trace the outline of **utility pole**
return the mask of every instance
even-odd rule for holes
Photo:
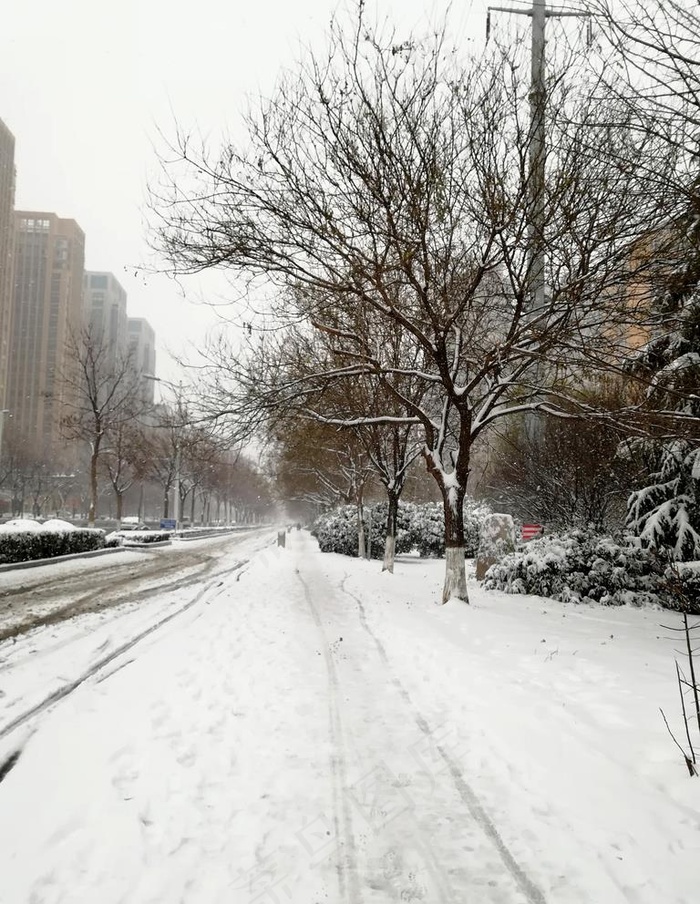
[[[531,80],[529,97],[530,115],[530,133],[528,188],[528,236],[530,248],[532,284],[531,299],[531,309],[536,312],[544,311],[546,282],[545,273],[545,169],[546,161],[545,138],[546,115],[545,64],[545,24],[547,18],[590,18],[591,14],[587,12],[578,12],[546,8],[546,0],[533,0],[530,10],[516,9],[511,7],[489,6],[487,13],[487,41],[490,33],[490,12],[501,12],[532,17],[531,58]]]

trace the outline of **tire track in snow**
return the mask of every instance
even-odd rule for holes
[[[162,595],[172,589],[181,590],[190,586],[204,583],[207,577],[211,581],[218,577],[226,576],[231,569],[228,565],[222,567],[218,557],[210,557],[201,563],[201,570],[170,582],[152,585],[152,581],[164,576],[134,574],[134,586],[120,590],[120,595],[109,599],[103,605],[87,610],[71,611],[77,606],[75,600],[46,614],[46,618],[38,617],[27,624],[18,625],[18,629],[24,632],[22,639],[29,637],[49,625],[93,615],[100,615],[116,624],[120,618],[131,614],[131,610],[124,610],[125,603],[136,601],[140,604],[151,597]],[[67,637],[61,637],[49,643],[43,643],[39,651],[23,655],[25,660],[30,656],[35,661],[36,657],[44,657],[93,633],[94,625],[90,624]],[[14,647],[3,647],[4,641],[15,634],[14,629],[6,636],[0,626],[0,652],[7,656],[7,662],[0,665],[0,674],[11,671],[22,663],[22,654],[15,656]],[[247,561],[272,542],[265,539],[250,551]],[[0,592],[0,599],[8,593],[27,592],[27,588],[23,587],[16,591],[11,588]],[[90,594],[86,594],[80,601],[94,598],[97,591],[93,589]],[[237,570],[236,581],[240,579],[242,572]],[[140,589],[139,582],[143,580],[147,583]],[[60,613],[60,618],[53,618],[54,613]],[[102,586],[97,589],[102,593]],[[58,584],[59,593],[62,587]]]
[[[543,893],[535,884],[515,858],[504,841],[478,796],[466,781],[457,762],[442,745],[435,743],[435,748],[447,767],[455,788],[471,816],[496,849],[505,867],[527,899],[530,904],[547,904]],[[418,728],[428,739],[432,739],[434,734],[425,718],[414,704],[408,692],[395,674],[383,644],[370,627],[362,600],[346,588],[347,575],[340,584],[340,590],[353,600],[358,608],[360,624],[373,642],[380,658],[387,670],[390,680],[409,709]]]
[[[0,628],[0,642],[16,637],[34,629],[57,624],[67,619],[73,611],[79,609],[84,603],[93,599],[96,593],[92,590],[39,618],[31,617],[8,628]],[[184,580],[175,580],[140,591],[138,595],[140,600],[144,601],[150,598],[172,590],[176,590],[193,583],[200,583],[203,576],[199,573]],[[122,604],[132,598],[133,591],[126,588],[120,594],[111,599],[103,606],[93,611],[101,612]]]
[[[193,607],[212,591],[223,583],[220,579],[224,573],[234,573],[244,567],[250,561],[246,559],[237,563],[226,571],[219,573],[206,584],[204,588],[185,604],[140,632],[94,663],[76,678],[64,684],[41,701],[17,716],[0,728],[0,740],[8,736],[23,725],[75,691],[85,682],[96,675],[120,656],[132,649],[135,645]]]
[[[333,783],[334,828],[336,840],[338,878],[341,897],[350,904],[362,904],[362,897],[359,883],[357,851],[353,827],[351,808],[346,793],[348,786],[347,767],[339,700],[339,682],[337,672],[319,613],[313,602],[308,585],[297,568],[295,572],[303,588],[308,608],[322,638],[322,647],[329,687],[329,728],[333,749],[331,755],[331,771]]]
[[[253,546],[248,553],[240,552],[249,558],[269,544],[268,536],[255,531],[217,539],[202,549],[188,549],[171,554],[173,546],[166,551],[150,548],[132,549],[140,559],[102,567],[98,570],[64,574],[59,570],[54,581],[51,561],[41,567],[36,575],[23,571],[21,584],[15,587],[3,585],[0,589],[0,642],[25,635],[35,630],[87,614],[108,614],[136,597],[141,600],[171,589],[180,589],[226,573],[228,566],[221,567],[222,552],[227,555],[232,540]],[[179,575],[174,581],[170,580],[174,565]],[[19,613],[24,609],[32,613],[23,618]]]

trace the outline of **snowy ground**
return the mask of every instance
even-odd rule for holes
[[[679,729],[671,633],[659,626],[678,621],[668,612],[568,607],[548,601],[483,592],[472,582],[472,605],[437,606],[443,563],[401,559],[393,576],[379,574],[379,565],[320,553],[308,534],[291,532],[284,550],[268,545],[241,567],[176,601],[182,611],[111,661],[49,710],[4,736],[0,756],[24,743],[20,757],[0,785],[0,903],[7,904],[358,904],[415,900],[438,904],[696,904],[700,897],[700,779],[690,779],[662,723],[659,706]],[[38,673],[68,679],[104,653],[104,624],[94,637],[87,621],[76,619],[33,638],[35,659],[52,662],[50,670],[15,672],[7,644],[0,645],[0,730],[37,696]],[[120,613],[118,636],[133,637],[163,617],[165,600],[156,598]]]

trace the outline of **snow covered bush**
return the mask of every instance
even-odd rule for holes
[[[422,557],[443,557],[445,548],[443,506],[439,503],[414,504],[401,502],[398,508],[396,554],[406,554],[416,548]],[[321,551],[356,556],[358,548],[357,523],[357,508],[349,504],[318,517],[311,531],[318,541]],[[387,502],[364,506],[364,520],[366,535],[371,534],[371,558],[383,558],[386,535]],[[491,512],[487,506],[469,499],[465,501],[464,516],[466,556],[470,557],[476,555],[483,519]]]
[[[443,506],[438,503],[426,503],[414,506],[408,530],[407,542],[411,549],[417,549],[421,557],[443,557],[445,550],[445,532]]]
[[[0,527],[0,564],[11,563],[35,560],[90,551],[104,547],[104,533],[100,530],[83,528],[79,529],[71,526],[59,528],[39,525],[31,527],[13,526],[9,524]]]
[[[464,504],[465,556],[474,558],[477,554],[485,521],[492,513],[492,509],[486,503],[478,502],[467,497]]]
[[[366,534],[371,524],[371,557],[380,560],[384,554],[386,535],[386,527],[388,515],[388,502],[382,502],[365,507],[365,526]],[[400,554],[411,552],[413,545],[410,530],[413,513],[415,506],[409,503],[400,503],[398,509],[395,553]]]
[[[443,557],[445,553],[444,522],[444,511],[441,503],[427,503],[411,506],[411,514],[406,543],[418,550],[421,557]],[[464,507],[465,554],[469,559],[476,555],[480,539],[483,521],[491,512],[490,507],[466,497]]]
[[[311,533],[317,539],[321,552],[333,552],[356,557],[358,552],[357,508],[353,505],[346,505],[320,516],[312,526]],[[366,539],[370,540],[372,558],[379,559],[383,558],[388,511],[388,504],[383,502],[364,506],[363,519]],[[410,532],[411,506],[400,504],[397,522],[396,553],[410,552],[412,548],[412,540]]]
[[[319,517],[312,527],[311,533],[318,540],[320,551],[325,552],[332,552],[350,556],[357,556],[358,548],[357,509],[352,505],[346,505],[324,514]]]
[[[663,569],[659,561],[644,550],[631,545],[620,545],[610,538],[584,531],[572,531],[561,535],[530,541],[527,546],[507,556],[487,571],[484,586],[488,589],[501,590],[510,593],[533,594],[552,598],[566,602],[599,603],[606,605],[661,603],[668,605]]]
[[[663,603],[665,607],[696,615],[700,613],[700,562],[690,563],[672,564],[665,569],[664,573],[666,590]]]
[[[106,538],[105,546],[109,547],[126,546],[139,546],[163,542],[171,538],[173,532],[166,530],[154,530],[130,531],[115,531]]]

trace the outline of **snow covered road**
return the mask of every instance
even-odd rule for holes
[[[27,569],[0,569],[0,642],[9,637],[15,637],[37,626],[48,625],[88,612],[99,612],[138,598],[152,597],[202,577],[216,568],[217,561],[231,545],[243,542],[260,531],[252,530],[191,541],[174,540],[172,546],[160,547],[124,548],[100,554],[97,559],[91,555],[40,564],[34,563]],[[166,588],[174,573],[175,582]]]
[[[368,904],[419,900],[435,904],[696,904],[700,865],[700,785],[687,777],[657,712],[676,713],[672,644],[658,625],[674,618],[651,611],[588,609],[482,592],[472,585],[473,606],[436,606],[442,563],[402,559],[394,576],[379,574],[379,565],[321,554],[308,534],[292,532],[284,550],[267,545],[243,568],[205,586],[189,607],[135,644],[32,723],[16,763],[0,783],[0,903],[5,904]],[[78,659],[77,620],[54,627],[52,662],[61,652],[67,669]],[[156,598],[118,618],[121,633],[160,616],[164,600]],[[33,684],[26,676],[13,687],[15,706],[26,705]]]

